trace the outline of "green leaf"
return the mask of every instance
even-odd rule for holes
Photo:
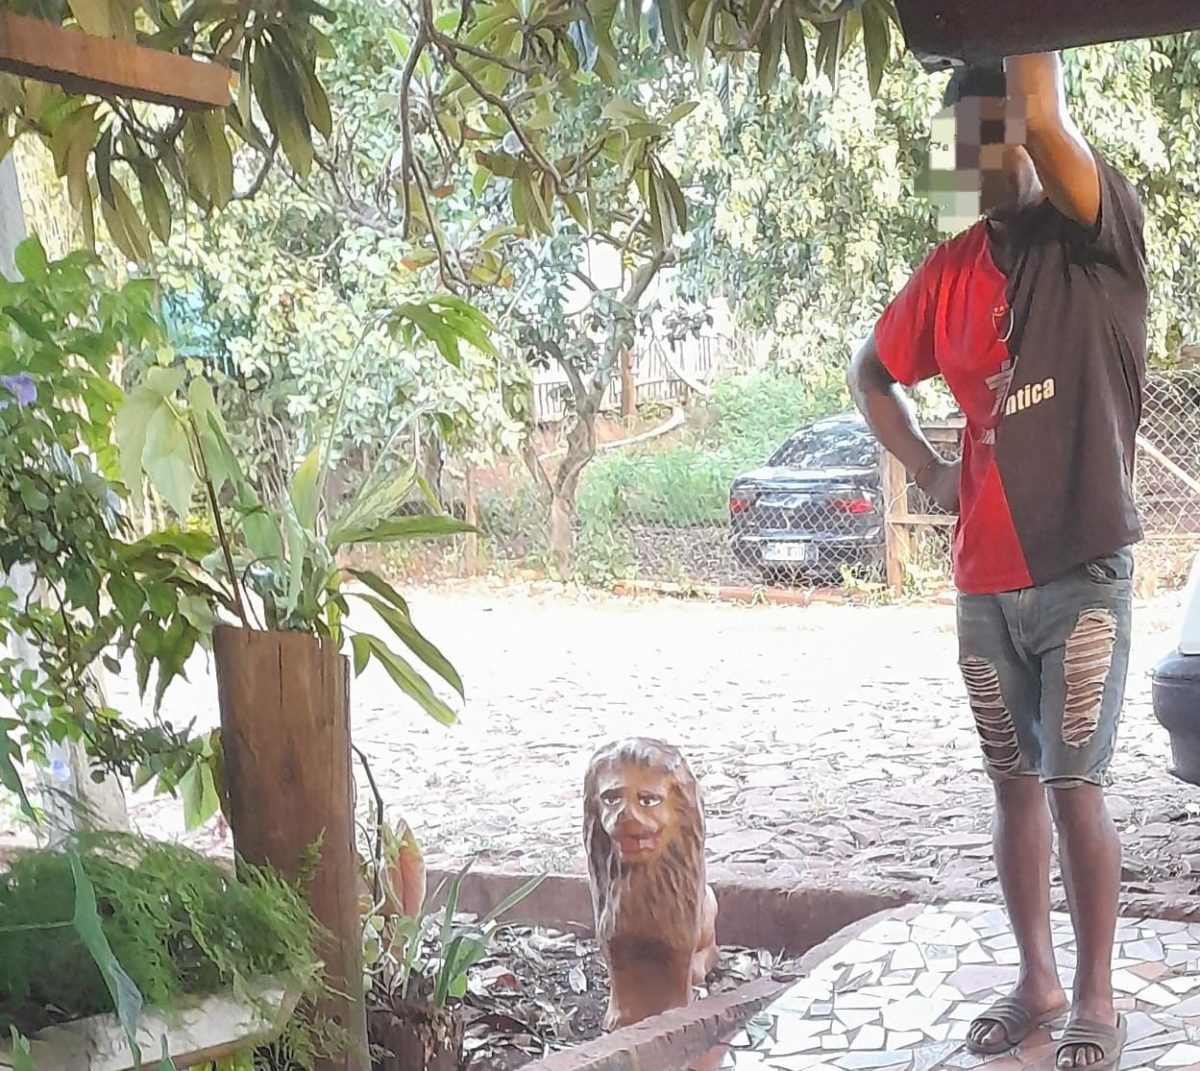
[[[794,78],[801,83],[806,82],[808,75],[808,54],[804,20],[795,17],[787,19],[784,40],[790,70]]]
[[[185,824],[185,829],[190,832],[202,825],[216,812],[219,806],[219,800],[211,769],[207,762],[199,758],[188,769],[180,779],[178,788],[183,804]]]
[[[867,0],[861,12],[869,87],[872,98],[877,96],[881,85],[883,74],[890,57],[891,49],[891,32],[889,15],[880,0]]]
[[[529,895],[546,879],[547,875],[543,873],[528,880],[497,904],[481,918],[480,924],[486,927],[497,921]]]
[[[784,41],[784,31],[787,18],[786,10],[781,9],[772,16],[766,28],[763,41],[760,46],[760,53],[758,69],[758,90],[761,95],[768,95],[776,82]]]
[[[143,1002],[139,990],[117,960],[104,933],[97,907],[94,889],[85,872],[81,858],[77,850],[68,851],[75,887],[74,927],[85,947],[100,971],[136,1062],[140,1064],[141,1054],[135,1039]]]
[[[307,540],[294,509],[284,508],[284,530],[288,571],[288,578],[284,602],[284,618],[289,617],[298,605],[303,579],[303,572],[307,549]]]
[[[12,1071],[34,1071],[33,1067],[29,1042],[14,1026],[10,1025],[11,1043]]]
[[[161,405],[150,418],[146,428],[146,441],[143,456],[143,465],[148,477],[178,517],[185,520],[190,514],[192,496],[198,479],[189,446],[187,430],[179,418],[168,405]]]
[[[159,1062],[157,1071],[179,1071],[171,1058],[170,1052],[168,1038],[164,1035],[161,1039],[161,1057]]]
[[[351,639],[353,655],[353,667],[355,676],[359,677],[369,661],[371,654],[371,647],[370,638],[361,634],[355,634]]]
[[[17,796],[21,802],[21,809],[28,817],[33,818],[35,813],[19,775],[14,760],[20,761],[21,755],[19,748],[12,740],[8,728],[0,728],[0,785]]]
[[[140,157],[135,164],[142,204],[145,215],[151,229],[160,242],[165,243],[169,241],[171,230],[171,208],[169,199],[155,163],[145,157]]]
[[[145,593],[139,584],[128,577],[117,574],[110,576],[107,587],[108,592],[124,621],[134,622],[140,614],[146,602]]]
[[[33,236],[25,239],[18,244],[13,254],[14,263],[24,279],[32,283],[40,283],[46,279],[48,271],[48,263],[45,251],[37,237]]]
[[[367,570],[348,569],[352,576],[406,615],[409,614],[409,608],[405,599],[388,583],[377,575]]]
[[[357,596],[371,606],[401,642],[427,666],[453,687],[460,696],[465,696],[463,683],[457,671],[439,650],[415,628],[407,613],[374,596],[361,594]]]
[[[318,482],[320,473],[321,447],[315,447],[306,456],[297,469],[291,482],[290,496],[293,507],[300,524],[305,528],[310,530],[315,527],[318,504]]]
[[[118,450],[120,477],[129,492],[135,508],[141,509],[143,499],[143,459],[150,422],[160,410],[166,408],[163,396],[146,386],[138,386],[127,397],[114,418],[114,434]]]
[[[698,101],[685,101],[672,108],[664,117],[662,121],[665,126],[672,126],[688,116],[698,107]]]
[[[331,550],[350,544],[390,543],[424,538],[477,533],[477,529],[453,518],[442,515],[418,515],[387,519],[368,526],[331,529],[328,538]]]
[[[443,725],[451,725],[457,723],[457,716],[451,708],[434,693],[429,685],[404,658],[392,650],[382,640],[368,634],[358,633],[368,643],[371,655],[381,663],[395,684],[427,713]]]

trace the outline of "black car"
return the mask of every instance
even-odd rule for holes
[[[840,579],[843,565],[868,573],[880,572],[884,557],[884,506],[881,484],[880,448],[861,416],[855,412],[820,420],[794,433],[762,467],[735,479],[729,495],[730,537],[734,554],[743,564],[760,569],[767,579]]]

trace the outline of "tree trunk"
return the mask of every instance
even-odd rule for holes
[[[551,483],[549,527],[551,547],[560,578],[567,579],[574,564],[574,535],[575,501],[579,480],[584,470],[596,453],[595,422],[602,392],[600,396],[590,396],[577,402],[576,416],[567,434],[566,451]]]
[[[316,1063],[317,1071],[365,1071],[369,1067],[363,982],[351,770],[348,661],[332,645],[305,634],[219,626],[214,633],[214,649],[231,830],[237,855],[250,864],[271,866],[289,879],[307,878],[304,894],[315,916],[331,936],[319,950],[333,996],[323,1003],[318,1012],[335,1020],[347,1036],[346,1051]],[[313,850],[319,853],[313,868]]]
[[[552,494],[549,518],[549,532],[551,548],[559,578],[563,580],[567,579],[573,566],[574,554],[574,532],[573,528],[574,512],[574,505],[557,494]]]
[[[391,1008],[373,1008],[370,1014],[370,1040],[376,1055],[372,1064],[372,1071],[465,1071],[467,1064],[463,1049],[464,1024],[458,1009],[436,1008],[426,1000],[396,1001]]]
[[[440,436],[434,427],[421,437],[420,447],[421,455],[421,474],[440,506],[443,502],[442,489],[442,475],[444,460]]]
[[[632,424],[637,414],[637,389],[633,369],[632,353],[630,348],[626,348],[621,351],[620,364],[621,386],[621,409],[622,417],[627,425]]]
[[[479,512],[474,465],[469,460],[465,464],[464,495],[464,522],[474,527],[479,526]],[[480,567],[479,536],[473,532],[465,536],[465,562],[468,573],[472,575],[478,573]]]

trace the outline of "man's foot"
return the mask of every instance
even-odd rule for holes
[[[1077,1007],[1056,1049],[1055,1065],[1061,1071],[1084,1068],[1100,1071],[1117,1067],[1125,1043],[1126,1031],[1125,1019],[1109,1007],[1094,1010],[1081,1006]]]
[[[1067,996],[1059,985],[1040,990],[1030,986],[1019,985],[1010,995],[998,1001],[971,1023],[966,1040],[968,1049],[978,1055],[997,1055],[1017,1046],[1038,1029],[1060,1018],[1069,1006]]]

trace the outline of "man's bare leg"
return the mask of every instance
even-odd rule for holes
[[[1080,784],[1070,788],[1050,789],[1051,805],[1059,832],[1061,860],[1077,944],[1077,964],[1072,1017],[1112,1025],[1116,1023],[1112,986],[1112,954],[1119,907],[1121,856],[1120,840],[1098,785]],[[1063,1052],[1059,1068],[1083,1068],[1102,1059],[1100,1050],[1087,1045]],[[1084,881],[1075,880],[1080,875],[1087,875]]]
[[[1002,891],[1020,955],[1020,974],[1012,995],[1036,1019],[1061,1008],[1065,1010],[1067,999],[1056,969],[1050,923],[1050,867],[1052,844],[1051,814],[1047,805],[1046,792],[1035,777],[1025,776],[995,782],[996,805],[993,834],[995,861]],[[1005,1038],[1001,1027],[982,1023],[972,1027],[971,1040],[981,1044],[1000,1044]]]

